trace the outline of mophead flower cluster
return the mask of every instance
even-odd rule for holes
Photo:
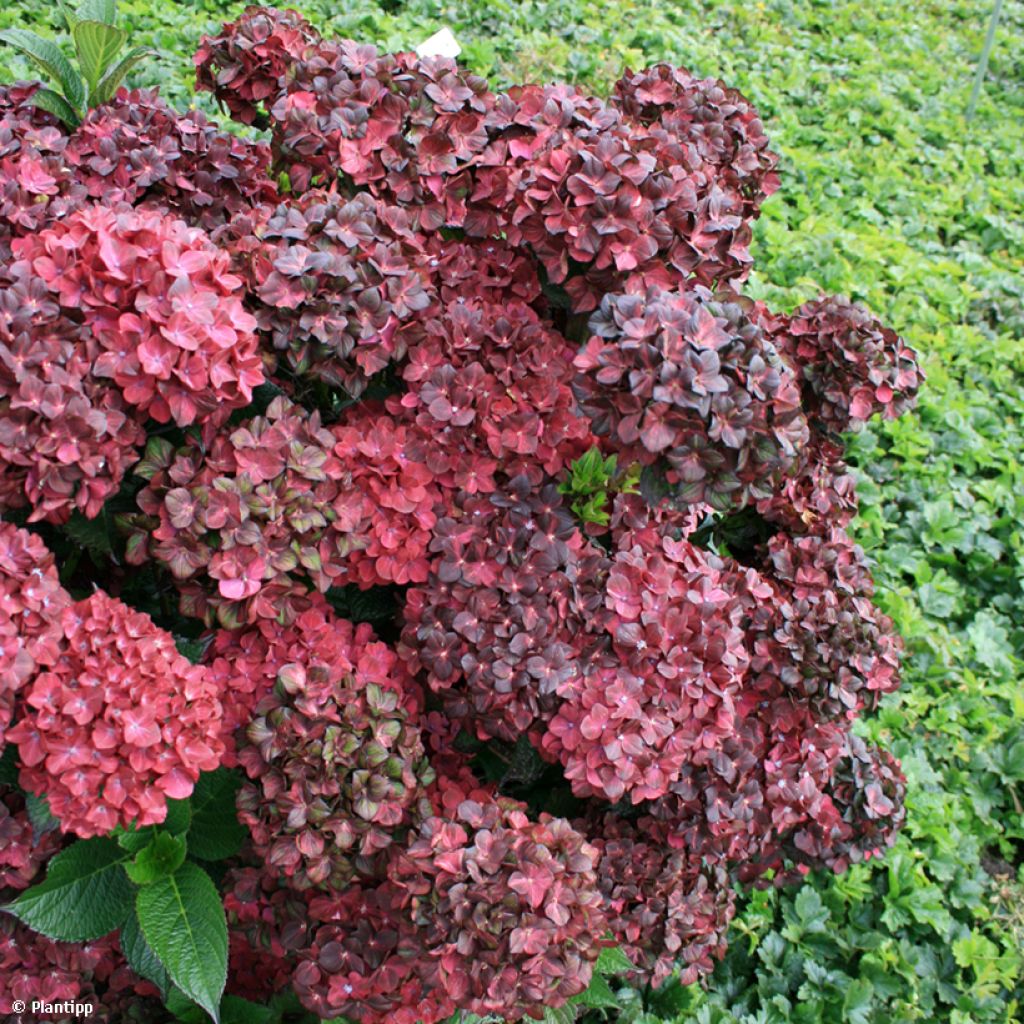
[[[193,112],[177,114],[151,92],[121,90],[71,131],[31,104],[33,84],[0,90],[0,514],[0,741],[12,749],[17,782],[0,786],[0,892],[23,890],[70,838],[160,823],[210,769],[234,771],[245,845],[221,874],[231,938],[228,991],[251,997],[291,988],[310,1012],[373,1024],[434,1024],[458,1010],[515,1020],[563,1004],[586,989],[603,946],[619,944],[642,979],[696,981],[723,954],[735,883],[785,883],[816,867],[838,871],[882,853],[903,821],[904,780],[896,760],[853,734],[852,724],[898,685],[900,638],[874,603],[869,564],[846,530],[857,511],[855,479],[844,464],[841,433],[910,408],[921,380],[912,349],[857,304],[825,296],[784,315],[742,296],[754,220],[780,179],[757,111],[733,89],[664,65],[625,74],[605,100],[571,87],[524,85],[500,93],[453,62],[325,39],[295,12],[253,7],[199,45],[196,83],[267,141],[242,141]],[[110,1008],[155,992],[130,972],[113,937],[81,948],[54,943],[0,920],[0,966],[19,958],[33,999],[91,994]],[[31,796],[45,795],[58,827],[39,831],[28,814]],[[101,524],[106,541],[70,555],[67,540]],[[135,572],[155,591],[144,611],[131,605]],[[577,465],[604,466],[581,501]],[[184,636],[200,639],[195,665],[174,646]]]

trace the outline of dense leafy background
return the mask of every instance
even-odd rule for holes
[[[720,0],[488,0],[384,2],[312,0],[294,4],[319,27],[391,48],[409,48],[446,23],[463,43],[465,61],[499,85],[530,79],[570,79],[604,91],[624,67],[668,60],[737,85],[757,103],[784,158],[784,188],[769,202],[757,229],[755,293],[786,310],[824,289],[864,301],[922,352],[929,380],[917,413],[863,432],[851,446],[865,501],[857,535],[876,560],[881,603],[909,642],[904,688],[867,727],[901,757],[910,782],[908,828],[883,864],[856,867],[841,878],[817,878],[796,893],[754,893],[734,927],[731,951],[705,990],[669,988],[659,995],[619,992],[622,1009],[590,1010],[592,1017],[632,1022],[695,1021],[701,1024],[881,1024],[916,1021],[967,1024],[1021,1020],[1024,997],[1024,690],[1024,464],[1024,3],[1008,2],[976,120],[963,118],[990,4],[947,0]],[[161,56],[133,73],[136,84],[156,84],[173,103],[192,103],[190,54],[201,29],[238,13],[242,4],[210,1],[125,0],[120,7],[137,43],[153,44]],[[0,11],[0,27],[17,24],[56,33],[59,8],[32,0],[13,0]],[[5,52],[0,73],[27,73]]]

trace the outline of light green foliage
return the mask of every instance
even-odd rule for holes
[[[68,58],[58,41],[20,27],[7,28],[0,32],[0,42],[20,56],[47,85],[32,96],[32,103],[53,114],[69,126],[77,125],[87,109],[109,101],[131,69],[153,53],[146,47],[138,46],[121,55],[129,34],[127,29],[116,24],[117,13],[115,0],[85,0],[74,8],[59,1],[60,26],[70,34],[77,67]]]
[[[598,448],[592,448],[571,465],[566,479],[559,485],[559,490],[568,498],[568,503],[580,522],[607,526],[610,519],[611,498],[616,491],[630,493],[635,491],[640,478],[638,466],[618,475],[616,470],[617,460],[615,454],[604,458]]]
[[[813,877],[801,891],[748,894],[732,930],[730,951],[707,985],[641,993],[610,979],[619,1008],[578,1008],[582,1020],[651,1024],[668,1020],[698,1024],[1007,1024],[1021,1017],[1024,932],[1024,685],[1024,458],[1024,6],[1007,3],[976,119],[963,118],[991,4],[978,0],[446,0],[298,0],[293,5],[323,29],[394,48],[410,48],[447,23],[462,44],[464,61],[500,86],[527,79],[570,79],[605,93],[621,69],[668,59],[737,86],[758,104],[782,161],[783,189],[767,203],[756,230],[755,274],[747,290],[784,311],[825,290],[862,301],[920,350],[928,377],[917,412],[891,424],[873,423],[850,444],[863,495],[857,537],[875,560],[879,600],[907,641],[904,687],[865,728],[900,757],[910,782],[908,824],[897,846],[881,863],[856,866],[839,878]],[[128,72],[129,82],[159,85],[170,102],[191,102],[191,54],[199,30],[240,13],[242,3],[124,0],[119,9],[132,44],[153,46],[161,56]],[[59,9],[33,0],[13,0],[0,11],[0,26],[30,27],[51,38],[64,31]],[[3,51],[0,72],[29,70]]]

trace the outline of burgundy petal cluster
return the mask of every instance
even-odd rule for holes
[[[20,692],[38,673],[55,665],[60,657],[63,637],[62,614],[71,602],[70,595],[61,587],[53,556],[36,535],[0,521],[0,748],[6,742],[6,729],[11,723]]]
[[[437,964],[440,981],[456,1006],[478,1014],[498,1013],[508,1019],[563,1003],[587,987],[607,923],[597,886],[598,850],[564,820],[544,815],[532,822],[518,803],[504,798],[483,802],[466,798],[449,817],[430,817],[390,865],[388,875],[401,894],[401,903],[416,925],[431,959]]]
[[[839,527],[822,536],[792,537],[779,533],[768,545],[768,577],[775,589],[769,613],[756,616],[750,628],[751,685],[768,699],[785,695],[809,703],[822,720],[852,718],[862,710],[875,708],[882,695],[897,688],[900,644],[891,622],[871,602],[873,587],[863,553]]]
[[[120,203],[172,214],[208,231],[259,204],[270,203],[277,198],[277,188],[269,169],[271,154],[266,144],[247,142],[230,133],[218,130],[201,111],[192,109],[181,115],[167,106],[153,90],[120,90],[108,103],[89,111],[69,141],[64,156],[76,188],[84,189],[88,200],[112,207]]]
[[[647,464],[662,460],[681,500],[724,508],[771,496],[782,477],[796,462],[809,437],[797,376],[739,299],[719,301],[706,292],[668,292],[652,289],[645,294],[607,295],[590,322],[592,335],[577,357],[573,386],[583,411],[590,417],[595,432]]]
[[[315,376],[358,397],[370,377],[406,353],[410,333],[433,303],[422,240],[404,210],[378,203],[364,193],[348,199],[334,191],[314,190],[267,210],[220,236],[231,246],[239,272],[244,276],[261,332],[267,337],[269,348],[282,353],[288,369],[294,374]]]
[[[657,988],[679,967],[679,983],[690,984],[713,969],[714,962],[725,953],[727,927],[735,912],[734,896],[722,865],[704,865],[700,858],[667,845],[663,827],[649,819],[633,824],[610,813],[598,821],[581,823],[578,827],[596,835],[593,842],[601,854],[598,882],[611,930],[625,954],[635,964],[638,976],[650,979]]]
[[[140,523],[130,557],[137,562],[151,556],[168,567],[181,587],[183,611],[229,627],[261,619],[291,619],[309,604],[309,590],[353,583],[363,587],[426,580],[429,563],[428,548],[440,495],[428,465],[430,440],[414,427],[362,406],[332,428],[321,427],[319,418],[280,396],[260,415],[228,432],[213,433],[211,443],[197,441],[177,451],[168,443],[153,442],[137,473],[150,479],[138,502],[148,519]]]
[[[555,690],[562,700],[541,742],[545,753],[560,760],[577,796],[598,795],[615,803],[627,795],[634,804],[663,796],[687,763],[697,764],[715,756],[736,728],[736,698],[748,667],[743,604],[728,565],[684,539],[673,540],[670,529],[621,532],[605,588],[607,639],[589,650],[584,673],[559,682]]]
[[[806,405],[809,414],[827,430],[837,432],[860,429],[873,414],[879,413],[888,419],[896,418],[912,407],[923,378],[914,353],[897,333],[881,324],[862,307],[840,297],[824,297],[804,304],[789,318],[783,318],[778,342],[800,370],[809,395]]]
[[[91,519],[118,489],[128,468],[137,460],[146,435],[116,386],[94,373],[94,365],[103,353],[89,328],[71,317],[25,260],[9,265],[0,276],[0,509],[31,508],[30,521],[64,522],[76,509]]]
[[[538,484],[547,476],[555,476],[592,446],[593,439],[585,419],[580,417],[569,385],[574,351],[564,338],[523,301],[485,301],[464,292],[444,303],[422,326],[424,338],[410,348],[403,376],[409,390],[388,402],[394,412],[408,411],[436,449],[432,464],[444,485],[471,493],[495,491],[498,466],[507,478],[525,474]]]
[[[41,866],[60,850],[62,837],[53,829],[39,832],[30,820],[24,795],[14,787],[0,784],[0,892],[22,890],[33,884],[40,872]]]
[[[471,719],[479,736],[514,740],[551,716],[557,704],[559,687],[582,674],[580,661],[590,620],[601,604],[600,579],[607,561],[602,551],[586,541],[553,484],[535,491],[528,478],[520,476],[492,495],[461,493],[436,525],[431,549],[437,560],[426,585],[409,589],[405,607],[405,626],[400,650],[414,671],[424,670],[430,688],[444,696],[447,713],[455,719]]]

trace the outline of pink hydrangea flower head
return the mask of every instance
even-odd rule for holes
[[[118,825],[143,827],[165,820],[168,800],[188,798],[200,773],[218,767],[224,748],[220,737],[222,712],[215,687],[204,668],[192,665],[176,650],[172,636],[155,626],[148,617],[99,591],[64,608],[59,620],[63,635],[58,659],[25,683],[21,715],[8,732],[8,741],[18,745],[21,785],[30,792],[45,793],[51,810],[64,830],[85,837],[106,834]]]

